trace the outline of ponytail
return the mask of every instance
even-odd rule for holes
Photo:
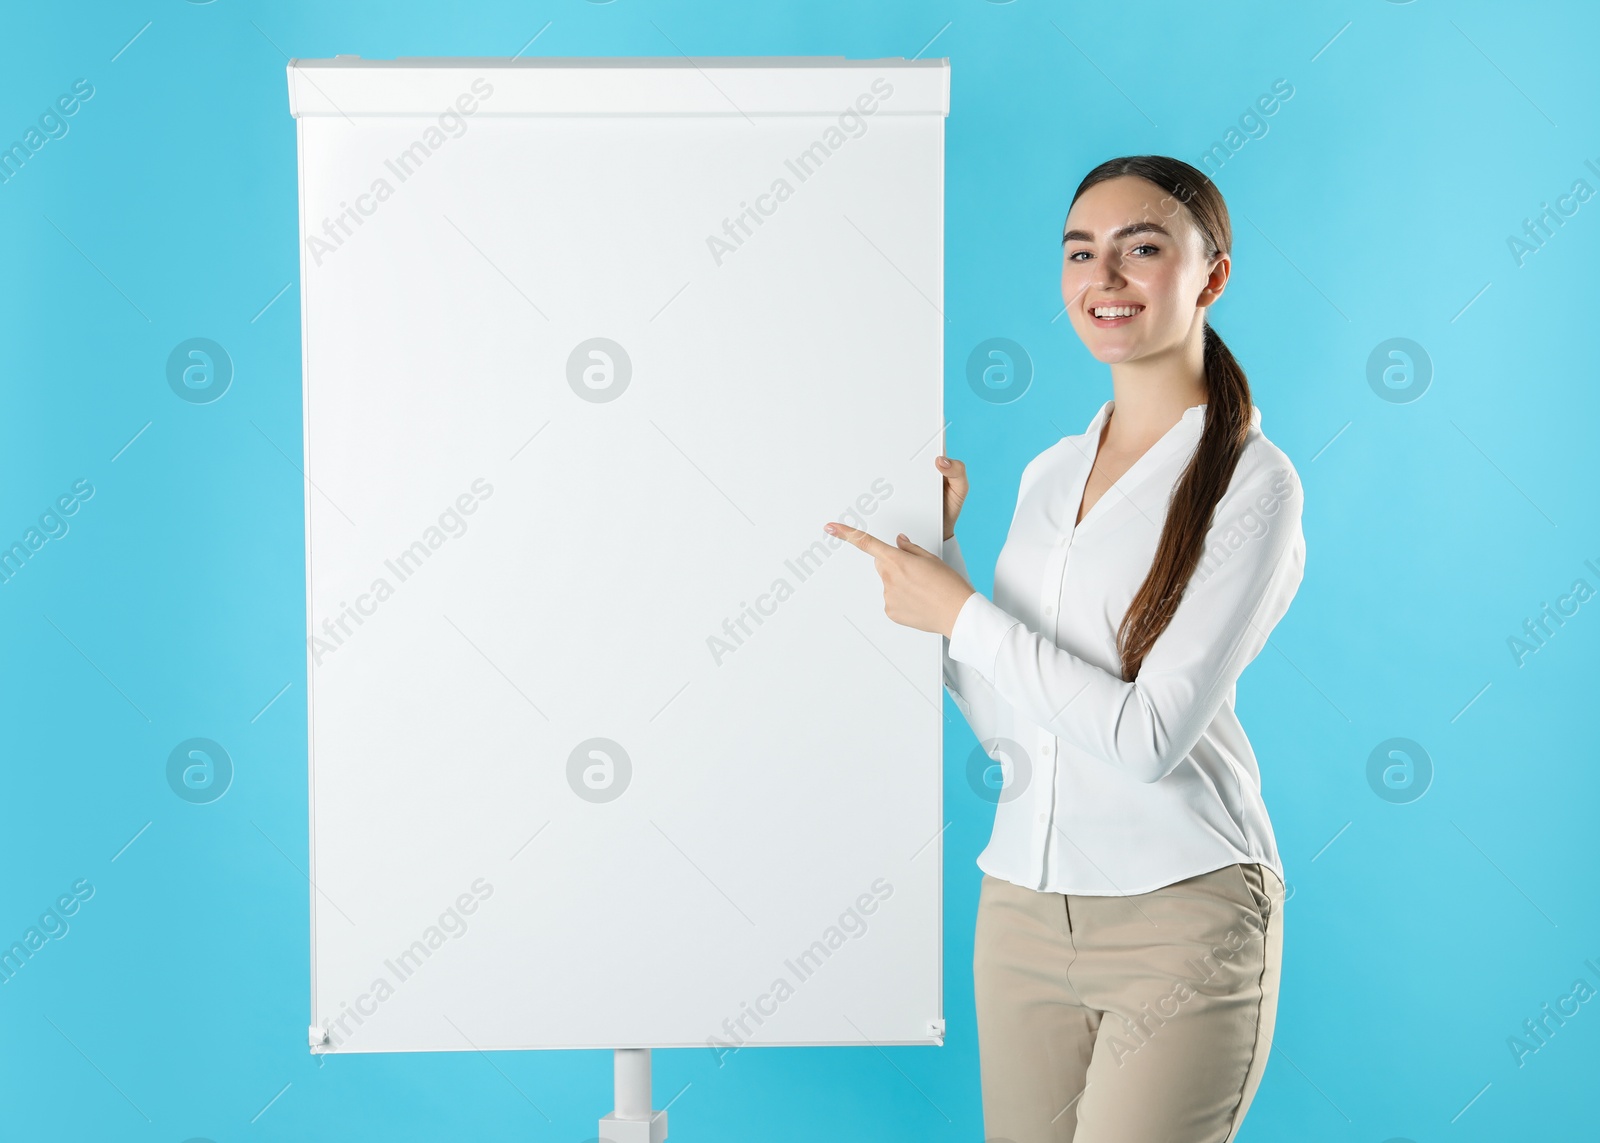
[[[1204,368],[1208,395],[1202,439],[1173,492],[1164,526],[1149,573],[1133,599],[1118,631],[1118,646],[1125,682],[1136,679],[1146,654],[1170,622],[1204,550],[1204,543],[1216,506],[1229,485],[1251,425],[1252,402],[1245,374],[1220,336],[1207,323],[1205,327]]]

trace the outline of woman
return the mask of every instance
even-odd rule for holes
[[[1110,365],[1113,392],[1082,435],[1061,439],[1026,465],[990,601],[969,585],[953,528],[969,487],[963,463],[937,457],[945,482],[944,561],[900,535],[897,547],[836,522],[826,529],[874,555],[891,620],[946,636],[945,682],[987,753],[1004,768],[992,838],[977,861],[983,872],[975,934],[974,975],[986,1134],[1015,1143],[1216,1143],[1234,1139],[1269,1059],[1282,949],[1283,873],[1252,750],[1234,712],[1235,682],[1288,608],[1303,576],[1302,488],[1290,460],[1263,435],[1244,372],[1205,319],[1230,275],[1231,225],[1219,192],[1202,172],[1174,158],[1142,156],[1114,159],[1090,171],[1073,196],[1063,238],[1062,292],[1073,327],[1095,358]]]

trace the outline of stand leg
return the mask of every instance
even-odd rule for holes
[[[649,1049],[634,1048],[614,1050],[614,1111],[600,1120],[599,1137],[601,1143],[663,1143],[667,1135],[667,1113],[651,1111],[651,1058]]]

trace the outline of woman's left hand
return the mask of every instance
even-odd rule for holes
[[[891,546],[868,533],[838,522],[825,525],[826,531],[846,540],[873,557],[884,588],[885,614],[894,622],[920,630],[938,633],[949,637],[958,614],[974,590],[964,578],[937,556],[912,542],[903,533],[898,536],[898,546]]]

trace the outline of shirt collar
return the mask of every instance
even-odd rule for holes
[[[1102,405],[1089,424],[1084,435],[1093,440],[1098,440],[1098,434],[1109,415],[1114,399],[1108,399]],[[1203,430],[1205,410],[1208,403],[1201,403],[1185,409],[1180,422],[1190,422],[1196,432]],[[1260,430],[1262,414],[1259,406],[1251,405],[1251,423],[1253,428]]]

